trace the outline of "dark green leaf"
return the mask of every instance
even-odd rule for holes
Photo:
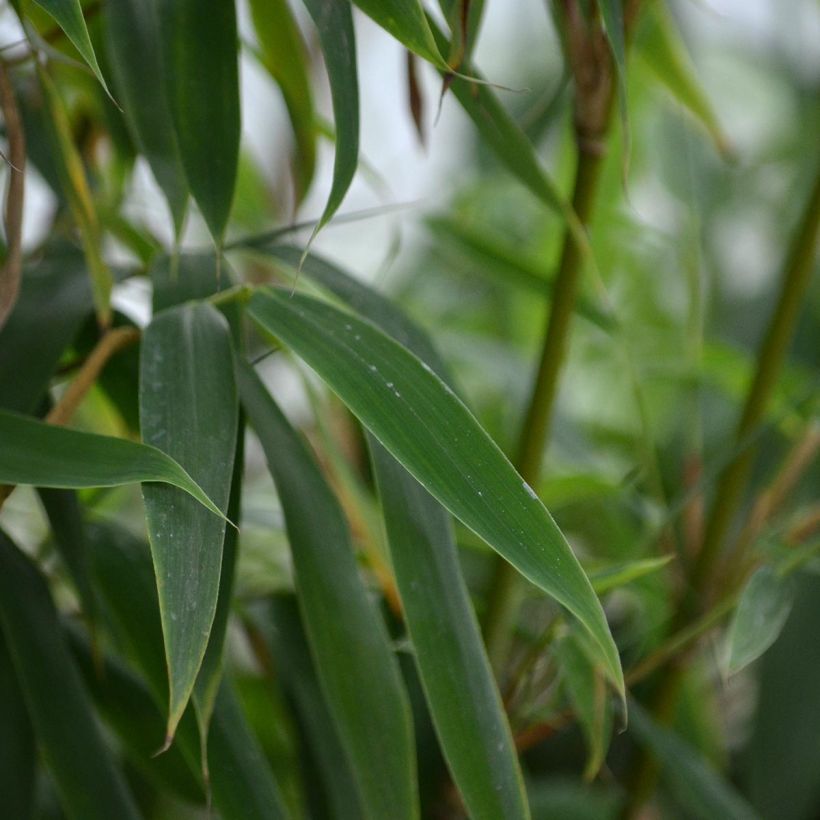
[[[432,63],[439,68],[446,68],[447,64],[436,43],[422,5],[418,0],[354,0],[357,6],[407,48],[416,54]]]
[[[141,349],[140,404],[141,426],[144,440],[179,461],[206,489],[221,511],[227,509],[237,430],[237,397],[233,374],[232,342],[227,322],[211,305],[194,303],[160,312],[145,331]],[[211,515],[175,488],[159,485],[147,485],[142,488],[157,580],[170,686],[168,734],[171,738],[190,696],[205,653],[217,603],[226,520]]]
[[[386,629],[360,577],[343,513],[304,443],[300,440],[249,365],[239,362],[238,375],[242,403],[261,442],[282,503],[295,570],[298,595],[314,660],[327,702],[354,770],[367,818],[415,818],[419,813],[409,706],[396,661],[391,652]]]
[[[169,456],[153,447],[123,439],[87,433],[46,424],[35,419],[0,411],[0,440],[4,441],[0,454],[0,483],[69,489],[93,487],[109,487],[138,482],[162,482],[182,489],[218,517],[224,518],[224,514],[181,466]]]
[[[350,3],[334,0],[304,0],[317,28],[329,78],[335,123],[336,147],[332,187],[323,213],[313,232],[314,236],[332,217],[341,203],[353,179],[358,162],[359,142],[359,101],[355,38]]]
[[[237,23],[234,3],[223,0],[157,0],[165,88],[177,139],[179,151],[190,189],[217,244],[222,242],[232,203],[237,173],[240,135],[240,115]]]
[[[117,93],[134,141],[145,156],[168,203],[178,236],[182,228],[188,197],[188,189],[164,84],[158,20],[154,3],[137,0],[110,0],[105,4],[106,40]]]
[[[35,567],[4,534],[0,532],[0,618],[18,679],[21,685],[38,741],[59,790],[62,804],[68,816],[77,820],[109,820],[113,817],[138,820],[139,814],[119,771],[97,728],[89,699],[63,639],[55,609],[45,582]]]
[[[314,368],[379,440],[439,501],[519,569],[528,578],[573,612],[594,639],[608,675],[622,693],[623,683],[619,658],[602,610],[590,584],[563,535],[544,506],[454,393],[421,361],[370,324],[310,297],[268,289],[255,293],[247,309],[260,326],[283,341]]]

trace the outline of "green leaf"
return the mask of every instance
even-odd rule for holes
[[[9,817],[27,820],[32,817],[37,759],[35,739],[24,699],[5,642],[2,629],[0,629],[0,793],[3,797],[3,810]]]
[[[237,175],[240,135],[240,114],[237,23],[234,3],[226,0],[157,0],[165,88],[175,130],[179,152],[191,192],[198,205],[216,243],[221,245],[229,217]]]
[[[612,590],[626,585],[644,576],[655,572],[668,564],[674,558],[673,554],[663,556],[638,560],[614,565],[588,573],[589,578],[596,593],[600,596]]]
[[[233,374],[233,357],[230,330],[224,318],[210,305],[195,303],[159,312],[144,333],[141,352],[140,387],[140,414],[143,439],[174,458],[204,487],[221,511],[227,508],[237,432],[237,397]],[[172,737],[190,696],[205,653],[217,603],[226,520],[214,517],[172,486],[148,485],[142,487],[157,582],[170,687],[168,738]]]
[[[735,820],[755,820],[759,817],[728,781],[724,780],[695,750],[673,732],[656,724],[636,701],[631,700],[629,705],[630,713],[629,731],[656,758],[661,768],[661,776],[676,798],[678,808],[685,812],[685,816],[705,820],[723,817]]]
[[[434,64],[437,68],[446,69],[447,64],[437,44],[421,3],[417,0],[354,0],[355,4],[385,30],[412,52]]]
[[[55,20],[90,68],[106,92],[111,96],[99,66],[90,38],[84,17],[80,0],[34,0],[34,2],[42,8]]]
[[[369,441],[379,495],[381,499],[391,558],[419,673],[442,749],[470,816],[490,820],[529,817],[516,751],[466,586],[459,567],[451,521],[445,509],[373,438]]]
[[[296,142],[296,164],[295,174],[296,204],[300,203],[309,188],[315,171],[317,134],[314,122],[314,111],[306,50],[297,24],[286,0],[250,0],[251,13],[260,49],[261,62],[280,87],[288,111]]]
[[[367,818],[417,818],[418,812],[414,748],[409,707],[396,660],[392,654],[386,629],[360,578],[344,515],[307,448],[293,430],[250,366],[238,361],[238,379],[243,407],[261,442],[283,508],[296,577],[298,597],[316,667],[328,705],[353,767]]]
[[[624,132],[624,138],[627,145],[629,137],[627,99],[626,48],[623,0],[597,0],[597,4],[603,23],[605,35],[613,56],[616,70],[617,78],[620,113]]]
[[[729,156],[732,150],[711,104],[696,76],[694,67],[681,40],[664,2],[652,0],[642,12],[636,36],[635,47],[638,54],[652,70],[658,79],[679,103],[686,108],[705,129],[722,155]]]
[[[355,38],[350,3],[333,0],[305,0],[305,4],[316,25],[329,79],[335,124],[336,146],[332,186],[324,211],[312,234],[312,239],[337,211],[354,177],[358,162],[359,144],[359,101]]]
[[[601,606],[575,556],[547,510],[455,394],[421,361],[369,323],[304,295],[265,289],[254,294],[248,305],[249,314],[263,328],[280,339],[314,368],[384,446],[449,510],[515,566],[524,575],[574,613],[593,637],[608,676],[623,693],[623,680],[619,657]]]
[[[764,566],[756,571],[744,589],[729,628],[726,649],[726,672],[730,675],[736,673],[761,656],[776,640],[783,628],[790,613],[794,595],[794,588],[790,577],[780,577],[771,566]]]
[[[160,45],[160,30],[154,3],[141,0],[110,0],[104,6],[106,41],[116,89],[133,139],[148,162],[155,178],[166,198],[172,215],[177,236],[181,233],[188,197],[188,187],[180,155],[164,83]]]
[[[295,598],[291,596],[277,595],[259,611],[254,613],[254,623],[269,646],[283,680],[283,685],[293,701],[312,753],[315,757],[327,794],[328,807],[334,820],[359,820],[362,816],[361,802],[352,770],[321,689],[314,662],[311,657]]]
[[[21,685],[38,742],[59,790],[62,805],[69,817],[79,820],[109,820],[113,818],[138,818],[139,814],[123,778],[97,727],[88,696],[62,636],[55,608],[44,580],[35,567],[4,534],[0,531],[0,619],[16,672]]]
[[[123,439],[77,431],[46,424],[35,419],[0,410],[0,440],[4,441],[0,454],[0,483],[69,489],[118,486],[138,482],[162,482],[182,489],[219,518],[224,518],[224,514],[205,492],[177,462],[156,448]]]

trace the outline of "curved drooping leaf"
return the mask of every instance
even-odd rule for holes
[[[288,111],[296,142],[295,184],[297,205],[302,200],[310,185],[315,171],[317,134],[314,122],[314,113],[305,46],[289,5],[285,0],[250,0],[250,7],[260,49],[261,62],[280,87]]]
[[[790,614],[794,595],[793,579],[789,577],[780,577],[772,567],[765,566],[756,571],[744,589],[729,628],[726,650],[726,672],[730,675],[739,671],[762,655],[777,639]]]
[[[436,43],[420,0],[354,0],[355,4],[385,30],[412,52],[434,64],[438,68],[446,68],[447,64]]]
[[[316,235],[335,213],[342,201],[354,177],[358,162],[359,142],[359,101],[355,38],[350,3],[333,0],[305,0],[305,4],[313,19],[317,29],[329,79],[335,124],[336,150],[331,190],[323,213],[311,236]]]
[[[360,577],[344,516],[313,458],[249,365],[238,361],[237,375],[243,407],[261,442],[280,497],[293,558],[298,596],[312,653],[328,706],[350,759],[366,816],[375,820],[386,817],[410,820],[418,817],[414,746],[409,706],[396,660],[392,654],[386,629]]]
[[[111,96],[99,66],[89,35],[80,0],[35,0],[33,1],[51,15],[77,50],[83,59],[91,69],[105,90]]]
[[[455,394],[426,365],[371,324],[310,297],[269,288],[256,292],[248,304],[249,315],[264,329],[289,346],[317,372],[402,465],[451,512],[486,541],[522,573],[572,612],[590,633],[609,678],[623,693],[623,679],[618,653],[600,605],[583,570],[548,511]]]
[[[237,175],[240,134],[240,109],[238,63],[238,41],[235,3],[222,0],[156,0],[158,10],[165,89],[175,130],[179,152],[190,190],[217,244],[221,244],[231,208]]]
[[[204,491],[176,461],[154,447],[118,438],[82,432],[55,426],[21,415],[0,410],[0,440],[4,441],[0,453],[0,483],[69,489],[118,486],[137,482],[160,482],[180,488],[219,518],[225,516]]]
[[[188,197],[188,189],[166,93],[160,49],[160,31],[154,3],[140,0],[111,0],[105,4],[106,40],[117,93],[134,140],[146,158],[157,182],[168,202],[177,235],[182,229]]]
[[[45,582],[35,567],[4,534],[0,531],[0,620],[38,742],[59,790],[62,805],[69,817],[78,820],[109,820],[113,817],[137,820],[139,813],[119,770],[97,727],[90,701],[63,638],[55,609]]]
[[[140,416],[143,439],[177,460],[203,486],[221,511],[227,510],[237,430],[238,403],[233,374],[233,357],[230,330],[224,318],[210,305],[195,303],[159,312],[144,333],[141,352],[140,383]],[[142,489],[157,581],[170,688],[168,736],[172,737],[194,686],[207,646],[217,604],[226,520],[211,515],[174,487],[147,484]]]

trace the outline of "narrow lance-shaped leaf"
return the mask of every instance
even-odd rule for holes
[[[447,63],[437,45],[420,0],[354,0],[356,5],[409,50],[440,68],[447,69]]]
[[[596,593],[600,595],[625,585],[644,576],[655,572],[667,565],[674,558],[673,554],[657,557],[642,559],[630,562],[618,564],[588,573],[591,582]]]
[[[317,135],[314,120],[314,110],[308,70],[306,50],[297,24],[286,0],[250,0],[250,7],[260,49],[261,62],[280,87],[288,111],[296,142],[295,184],[297,205],[301,201],[310,186],[315,171]]]
[[[238,40],[235,4],[226,0],[156,0],[159,17],[163,71],[166,92],[180,155],[190,189],[217,244],[222,242],[233,199],[238,165],[240,133],[240,112],[238,62]]]
[[[739,671],[762,655],[776,640],[783,628],[790,613],[794,594],[793,580],[790,576],[780,577],[772,567],[766,565],[755,572],[744,589],[729,629],[726,650],[726,672],[730,675]]]
[[[298,596],[314,660],[326,700],[353,767],[366,817],[376,820],[387,817],[408,820],[418,817],[414,747],[408,702],[395,657],[391,653],[386,629],[360,577],[343,512],[304,443],[293,430],[250,366],[238,361],[238,379],[243,407],[261,442],[280,497],[293,558]]]
[[[359,101],[354,29],[350,4],[333,0],[305,0],[305,4],[313,19],[317,29],[329,79],[335,124],[336,146],[332,186],[326,206],[311,236],[311,240],[332,217],[340,205],[353,179],[358,162],[359,144]]]
[[[628,124],[626,58],[626,43],[623,0],[596,0],[603,21],[604,29],[612,54],[614,61],[617,79],[620,115],[628,154],[629,129]]]
[[[123,439],[72,430],[47,424],[31,418],[0,410],[0,440],[4,441],[0,453],[0,483],[71,489],[118,486],[138,482],[161,482],[180,488],[218,517],[224,518],[224,514],[205,492],[177,462],[156,448]]]
[[[188,197],[188,189],[166,93],[160,49],[160,32],[154,3],[141,0],[111,0],[105,4],[106,40],[117,93],[134,140],[148,161],[154,176],[168,203],[177,235],[182,229]]]
[[[583,570],[548,511],[455,394],[426,365],[372,325],[310,297],[265,288],[252,296],[247,310],[260,326],[286,343],[323,378],[382,444],[448,509],[515,566],[524,575],[570,610],[590,633],[609,678],[623,693],[623,680],[619,657],[602,609]]]
[[[230,331],[224,318],[212,307],[201,302],[167,310],[157,315],[145,332],[141,352],[140,387],[140,416],[143,439],[178,460],[206,489],[221,511],[227,509],[237,429],[237,402]],[[157,582],[170,688],[168,735],[170,741],[190,696],[206,650],[217,603],[225,526],[225,520],[209,514],[173,487],[150,485],[142,487]]]
[[[80,2],[80,0],[35,0],[33,1],[51,15],[83,58],[107,93],[110,93],[101,71],[92,45]]]
[[[78,820],[109,820],[113,817],[137,820],[139,813],[119,770],[97,727],[89,698],[63,639],[55,609],[45,582],[34,566],[4,533],[0,532],[0,620],[38,742],[58,788],[62,805],[68,817]]]
[[[77,225],[88,268],[95,308],[101,325],[108,325],[111,315],[110,301],[113,282],[112,273],[103,259],[101,251],[101,229],[81,158],[73,140],[67,114],[59,91],[45,70],[38,66],[38,74],[45,99],[48,113],[47,122],[47,131],[52,153],[57,166],[61,186]]]

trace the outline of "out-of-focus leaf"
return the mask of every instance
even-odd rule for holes
[[[612,590],[626,585],[644,576],[655,572],[668,564],[674,558],[673,554],[657,557],[637,560],[604,568],[588,573],[589,578],[596,593],[600,596]]]
[[[91,42],[81,6],[80,0],[34,0],[34,2],[46,11],[55,20],[95,75],[106,92],[110,95],[106,82],[101,71]]]
[[[62,354],[77,333],[85,317],[91,313],[90,294],[82,258],[78,253],[55,249],[37,265],[24,271],[20,294],[14,310],[0,332],[0,405],[2,409],[28,414],[34,412],[45,392]]]
[[[371,449],[393,566],[420,677],[445,757],[471,817],[492,820],[504,818],[527,818],[529,814],[515,747],[459,564],[450,516],[426,490],[372,437]]]
[[[280,87],[288,111],[296,142],[295,184],[297,205],[302,200],[310,185],[315,171],[317,137],[314,122],[314,112],[305,47],[295,20],[286,0],[250,0],[250,6],[261,54],[261,62]]]
[[[141,348],[140,399],[141,428],[144,440],[179,461],[205,487],[221,511],[227,509],[236,439],[238,405],[233,373],[233,356],[230,332],[226,321],[212,306],[194,303],[160,312],[146,329]],[[192,692],[207,646],[217,604],[226,520],[211,515],[174,488],[158,485],[144,485],[143,494],[157,580],[170,687],[168,734],[171,738]]]
[[[532,781],[528,784],[528,790],[533,820],[607,820],[615,820],[619,815],[620,799],[614,790],[606,791],[594,785],[575,780],[557,778]]]
[[[100,324],[104,326],[109,323],[111,315],[110,301],[113,284],[113,275],[102,257],[101,248],[102,235],[94,203],[85,174],[82,160],[72,137],[70,125],[63,101],[56,86],[43,68],[38,67],[38,74],[45,99],[48,113],[46,129],[63,191],[77,225],[87,264],[95,307]]]
[[[762,655],[777,639],[791,611],[794,590],[790,577],[780,577],[771,566],[764,566],[755,572],[744,589],[729,628],[726,650],[726,672],[730,675],[739,671]]]
[[[112,0],[105,4],[106,39],[116,90],[134,141],[145,156],[157,182],[167,200],[177,235],[181,232],[188,198],[188,189],[167,98],[160,49],[160,31],[154,3],[137,0]]]
[[[96,602],[90,574],[81,509],[75,491],[40,488],[38,492],[49,521],[59,553],[64,562],[78,593],[86,617],[93,622],[96,615]]]
[[[250,366],[238,361],[238,379],[243,407],[261,442],[282,503],[295,569],[298,595],[314,660],[327,702],[353,767],[365,813],[370,818],[414,818],[418,816],[415,762],[409,707],[396,661],[391,652],[385,626],[369,598],[358,571],[344,515],[304,443],[293,430]]]
[[[110,525],[89,527],[89,543],[100,594],[104,599],[118,638],[126,647],[129,655],[145,678],[155,703],[161,709],[167,703],[167,684],[157,592],[153,577],[149,547],[122,529]],[[241,711],[234,708],[229,685],[223,681],[222,687],[229,687],[226,695],[218,694],[209,732],[208,753],[213,802],[225,820],[275,820],[286,816],[271,771],[257,751],[255,740]],[[201,753],[196,723],[188,710],[180,722],[176,740],[190,767],[196,770],[200,763]],[[249,744],[247,750],[236,746],[243,743]],[[163,739],[160,728],[156,745]]]
[[[604,31],[612,53],[616,69],[621,120],[624,128],[625,135],[628,134],[628,121],[626,71],[626,49],[623,0],[596,0],[603,21]]]
[[[2,630],[0,628],[0,793],[3,797],[3,810],[9,817],[27,820],[32,817],[36,766],[36,745],[26,706],[5,642]]]
[[[723,156],[731,155],[731,148],[709,99],[697,79],[694,68],[664,2],[654,0],[646,4],[637,29],[635,43],[636,52],[653,71],[659,80],[679,103],[685,107],[706,130]]]
[[[458,69],[466,61],[470,60],[478,37],[485,5],[484,0],[440,0],[439,4],[448,22],[452,33],[452,37],[447,61],[450,66]]]
[[[662,778],[674,795],[679,808],[687,816],[709,820],[719,817],[731,818],[735,820],[760,820],[752,808],[727,780],[723,779],[695,750],[673,732],[654,723],[641,706],[636,701],[630,701],[629,707],[630,715],[629,731],[650,752],[660,765]]]
[[[333,0],[305,0],[305,4],[313,19],[317,29],[329,79],[335,124],[336,146],[332,186],[324,211],[313,232],[313,237],[331,219],[341,203],[353,179],[358,162],[359,144],[359,99],[354,30],[350,3]]]
[[[238,41],[235,3],[223,0],[157,0],[165,90],[175,129],[178,148],[190,191],[197,203],[216,243],[220,245],[223,239],[232,203],[237,173],[240,135],[240,111],[238,65]]]
[[[557,643],[555,650],[559,661],[563,686],[566,694],[573,706],[587,741],[588,749],[588,757],[584,777],[590,781],[596,776],[605,759],[610,739],[612,727],[612,718],[611,709],[603,677],[599,674],[575,636],[570,632]]]
[[[385,30],[412,52],[434,64],[438,68],[447,68],[447,64],[433,36],[430,25],[425,15],[423,7],[419,0],[354,0],[355,4]]]
[[[96,725],[90,701],[62,636],[56,612],[45,582],[34,566],[4,534],[0,531],[0,619],[14,667],[23,692],[38,742],[59,790],[63,807],[69,817],[79,820],[109,820],[113,817],[138,819],[139,814],[122,776]]]
[[[95,487],[109,487],[138,482],[161,482],[182,489],[219,518],[224,518],[224,514],[202,489],[176,461],[156,448],[124,439],[82,432],[46,424],[35,419],[0,411],[0,439],[4,443],[0,453],[0,483],[68,489]]]
[[[602,609],[584,572],[548,511],[450,388],[422,362],[374,326],[315,299],[298,294],[292,295],[270,288],[256,292],[248,304],[248,312],[261,327],[283,341],[312,366],[391,453],[452,513],[483,538],[530,580],[559,601],[577,617],[592,636],[607,674],[621,693],[624,689],[619,657]]]
[[[327,794],[328,803],[334,820],[357,820],[362,817],[362,808],[357,785],[348,759],[321,690],[314,663],[311,657],[295,598],[277,594],[264,608],[254,614],[254,623],[270,647],[278,673],[283,677],[283,684],[293,701],[312,752],[316,759]]]

